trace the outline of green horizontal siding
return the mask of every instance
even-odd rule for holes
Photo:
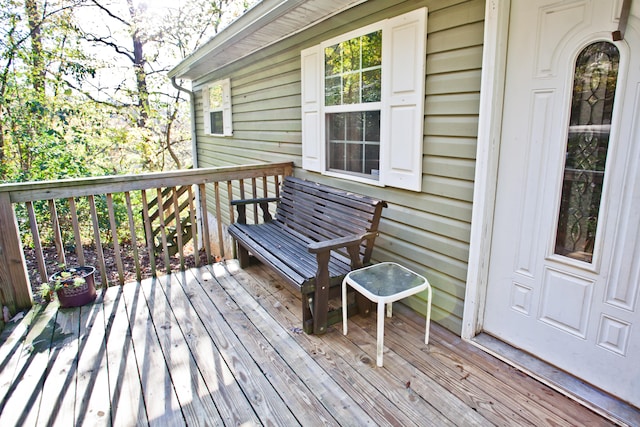
[[[389,260],[399,262],[427,276],[434,288],[433,319],[455,332],[460,333],[467,270],[481,74],[484,1],[442,0],[371,0],[291,37],[195,82],[199,165],[204,166],[217,166],[247,163],[293,161],[297,167],[295,175],[387,200],[389,206],[384,212],[374,257],[378,261]],[[301,169],[300,51],[312,45],[379,20],[401,14],[423,6],[429,8],[427,49],[422,192],[418,193],[391,188],[382,188],[310,173]],[[209,81],[231,77],[234,135],[225,138],[203,135],[201,87]],[[407,301],[410,306],[419,311],[425,310],[424,294]]]

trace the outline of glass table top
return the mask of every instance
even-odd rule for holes
[[[425,283],[425,279],[411,271],[395,263],[381,263],[349,273],[349,279],[370,292],[377,296],[384,297],[394,295],[412,288],[420,286]]]

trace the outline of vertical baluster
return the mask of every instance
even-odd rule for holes
[[[255,199],[257,198],[257,191],[256,178],[252,178],[251,180],[252,194],[252,198]],[[259,221],[258,208],[258,204],[253,202],[254,222],[256,225]]]
[[[120,286],[124,284],[124,270],[120,247],[118,238],[114,207],[112,194],[108,193],[106,197],[110,224],[112,237],[112,241],[116,263],[119,282]]]
[[[274,178],[275,191],[275,195],[278,199],[280,196],[280,184],[279,175],[275,175]]]
[[[95,202],[94,196],[90,195],[88,198],[94,234],[94,243],[96,247],[97,259],[98,266],[100,271],[103,289],[107,289],[108,285],[106,267],[104,259],[104,255],[101,241],[99,224]]]
[[[176,228],[176,242],[178,246],[178,251],[180,263],[180,270],[185,270],[184,251],[183,245],[182,226],[180,214],[180,208],[178,198],[178,191],[176,187],[173,187],[172,191],[172,195],[174,215],[175,222]]]
[[[221,208],[219,187],[219,183],[217,180],[214,184],[215,202],[216,218],[218,237],[218,241],[220,254],[219,254],[222,259],[225,255],[224,252],[224,241],[222,231],[222,223]]]
[[[194,194],[193,189],[191,185],[188,186],[189,208],[189,212],[191,225],[192,235],[194,250],[194,262],[196,267],[200,266],[199,265],[199,253],[198,228],[196,220],[196,215],[194,203]]]
[[[41,241],[39,234],[38,226],[34,209],[31,201],[27,201],[26,206],[29,218],[31,231],[34,243],[35,254],[42,283],[46,283],[48,280],[48,275],[44,258],[42,246]]]
[[[125,196],[129,226],[132,247],[133,255],[136,271],[136,279],[139,283],[142,278],[138,247],[136,229],[133,213],[131,199],[129,192],[124,192]]]
[[[148,255],[152,277],[157,277],[157,272],[155,258],[155,248],[153,239],[152,226],[151,221],[149,215],[149,210],[146,192],[146,190],[141,190],[141,196],[143,208],[143,220],[144,224]]]
[[[158,211],[158,216],[160,228],[165,264],[165,271],[170,274],[171,271],[171,266],[165,225],[164,212],[164,202],[161,190],[160,188],[156,189],[157,193]]]
[[[230,224],[233,224],[235,221],[235,214],[234,209],[230,202],[233,198],[233,194],[232,181],[227,181],[227,188],[229,211]]]
[[[202,218],[203,232],[203,242],[205,249],[207,261],[207,265],[212,263],[211,254],[210,238],[209,234],[208,217],[206,197],[206,191],[205,184],[199,184],[200,200],[200,205]]]
[[[85,260],[83,248],[82,243],[82,239],[80,233],[80,226],[78,218],[76,205],[75,198],[71,197],[68,199],[72,221],[72,226],[74,234],[75,246],[76,246],[75,250],[77,255],[78,265],[83,266],[85,265]]]
[[[262,179],[263,193],[263,197],[266,198],[268,197],[268,180],[267,176],[263,176]]]
[[[244,183],[244,179],[240,178],[242,179],[239,179],[240,198],[241,199],[245,199],[245,192]]]
[[[56,247],[58,258],[58,262],[63,265],[66,265],[66,259],[64,251],[64,247],[62,239],[60,226],[55,201],[52,199],[48,201],[52,224],[52,231],[54,234],[54,242]]]

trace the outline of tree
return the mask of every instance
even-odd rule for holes
[[[205,40],[216,32],[222,23],[237,15],[240,6],[245,8],[255,2],[227,0],[196,0],[180,4],[174,8],[153,9],[143,2],[134,3],[134,0],[87,0],[86,6],[93,10],[92,16],[99,16],[97,21],[107,24],[102,26],[91,25],[83,30],[83,38],[97,48],[113,52],[112,64],[122,65],[125,69],[133,72],[120,75],[120,79],[110,81],[108,85],[84,88],[85,95],[95,101],[107,104],[118,110],[134,126],[135,132],[127,146],[131,151],[129,155],[147,168],[158,170],[166,168],[168,164],[181,169],[190,152],[186,99],[171,85],[165,75],[169,68],[192,52]]]
[[[182,94],[172,87],[165,72],[216,32],[223,25],[256,1],[218,0],[192,0],[176,7],[159,9],[155,2],[146,3],[135,0],[0,0],[0,180],[19,181],[83,175],[93,175],[184,167],[190,160],[188,105]]]

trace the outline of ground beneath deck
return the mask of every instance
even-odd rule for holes
[[[23,321],[4,332],[0,349],[0,426],[29,425],[252,425],[400,425],[404,426],[491,425],[543,426],[610,425],[607,420],[463,341],[432,322],[430,345],[424,345],[424,318],[399,305],[386,323],[384,368],[375,367],[375,316],[350,318],[348,337],[343,336],[340,327],[331,327],[325,336],[308,336],[301,331],[300,301],[271,272],[259,265],[242,271],[231,261],[106,290],[94,304],[77,309],[58,309],[56,302],[31,311]]]

